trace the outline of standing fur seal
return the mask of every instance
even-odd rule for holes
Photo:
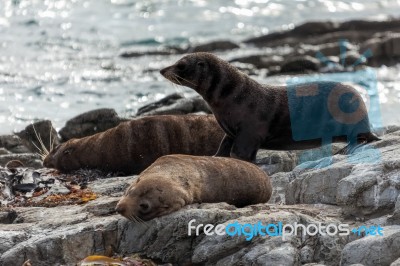
[[[216,155],[243,159],[249,161],[253,161],[259,148],[279,150],[291,150],[315,148],[330,142],[349,142],[349,148],[357,146],[357,143],[367,143],[372,141],[379,140],[371,131],[366,107],[360,95],[353,87],[339,83],[331,82],[319,82],[289,86],[263,86],[227,62],[210,53],[194,53],[185,56],[174,64],[159,71],[163,76],[174,83],[192,88],[206,100],[226,134]]]
[[[144,220],[145,221],[174,212],[189,204],[198,203],[207,203],[226,202],[238,207],[267,202],[271,196],[272,190],[270,179],[266,173],[251,163],[231,158],[179,155],[167,155],[156,160],[152,165],[142,172],[132,185],[128,188],[116,207],[116,211],[128,219],[136,221]]]
[[[43,163],[45,167],[54,168],[64,172],[85,168],[92,168],[115,172],[122,172],[126,174],[138,174],[161,156],[176,153],[198,155],[213,155],[218,150],[218,146],[224,134],[213,115],[162,115],[160,116],[149,116],[122,123],[118,126],[97,134],[79,139],[72,139],[59,145],[46,156]]]

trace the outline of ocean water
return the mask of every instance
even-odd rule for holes
[[[356,1],[302,0],[238,0],[234,1],[222,0],[205,1],[201,0],[23,0],[0,0],[0,134],[8,134],[22,129],[36,119],[51,119],[58,129],[64,125],[65,121],[83,112],[98,108],[114,108],[122,117],[134,114],[139,107],[173,92],[195,94],[188,89],[174,86],[162,78],[157,70],[177,60],[181,56],[148,56],[131,59],[123,59],[117,56],[123,51],[153,49],[160,45],[183,45],[201,43],[211,40],[226,39],[237,41],[282,29],[289,29],[302,22],[313,20],[383,19],[400,16],[400,0],[360,0]],[[382,115],[384,124],[400,124],[398,113],[400,109],[400,66],[377,68]],[[283,83],[285,77],[268,77],[254,77],[265,83]],[[233,55],[228,53],[219,54],[228,58]]]

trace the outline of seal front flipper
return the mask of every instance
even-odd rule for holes
[[[234,141],[230,155],[233,158],[239,159],[251,162],[254,162],[256,158],[256,155],[261,143],[261,139],[253,134],[255,133],[250,131],[252,130],[243,130],[238,133],[238,134],[234,140]]]
[[[221,157],[230,157],[230,155],[234,141],[234,139],[227,135],[226,134],[220,144],[219,148],[217,152],[214,156]]]

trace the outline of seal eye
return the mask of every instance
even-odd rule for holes
[[[202,68],[205,67],[205,62],[201,61],[197,63],[197,67],[198,66]]]
[[[175,67],[180,71],[182,71],[186,69],[186,64],[182,63],[180,63]]]

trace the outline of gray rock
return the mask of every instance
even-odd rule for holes
[[[330,43],[342,39],[346,39],[351,42],[360,43],[370,38],[373,34],[387,31],[398,32],[400,29],[400,19],[392,19],[394,20],[380,21],[372,21],[354,20],[341,23],[331,22],[307,22],[298,26],[291,30],[279,32],[275,32],[265,35],[245,40],[244,43],[254,45],[258,47],[272,47],[289,45],[290,46],[294,46],[300,43],[315,44]]]
[[[372,56],[369,62],[374,66],[379,66],[383,64],[390,66],[398,63],[400,56],[400,33],[393,33],[391,32],[386,35],[381,36],[373,38],[367,41],[362,45],[361,49],[370,49],[372,52]]]
[[[381,265],[383,266],[388,265],[388,266],[398,258],[400,257],[400,225],[394,226],[388,226],[384,228],[383,236],[366,236],[358,240],[353,241],[345,246],[342,253],[341,265],[345,266],[353,264],[360,263],[366,266],[372,266]]]
[[[178,47],[174,46],[166,47],[159,47],[153,50],[129,50],[121,52],[119,56],[123,58],[134,58],[144,56],[154,56],[180,54],[186,53],[203,52],[210,52],[230,50],[240,48],[238,44],[228,40],[216,40],[218,41],[213,41],[206,43],[199,44],[191,47]]]
[[[59,132],[63,142],[72,138],[80,138],[104,131],[113,127],[117,126],[124,119],[119,118],[115,110],[111,109],[104,108],[90,111],[77,116],[68,121],[65,126]]]
[[[336,204],[346,207],[350,209],[369,213],[389,208],[393,208],[399,194],[400,182],[398,171],[400,163],[400,156],[397,150],[400,149],[400,139],[396,132],[384,136],[382,141],[377,142],[370,144],[371,150],[365,147],[360,149],[350,156],[336,155],[331,158],[332,164],[321,169],[321,164],[324,159],[296,167],[291,173],[287,173],[289,179],[292,180],[287,187],[285,198],[287,204],[304,203],[313,203]],[[356,162],[366,162],[364,163],[354,163]]]
[[[269,56],[263,55],[252,55],[248,56],[235,58],[230,61],[232,63],[238,62],[242,63],[251,64],[254,66],[259,69],[266,68],[268,69],[274,66],[279,66],[283,63],[284,59],[282,56],[276,55]]]
[[[314,250],[312,246],[307,245],[302,248],[301,248],[300,252],[301,262],[303,264],[307,263],[311,263],[313,260],[315,251]]]
[[[146,105],[139,108],[136,115],[139,116],[155,110],[162,107],[171,105],[176,103],[177,101],[186,98],[182,95],[177,93],[174,93],[169,95],[157,101]]]
[[[103,195],[120,197],[125,190],[130,186],[137,177],[138,176],[134,176],[130,177],[116,177],[103,179],[101,182],[95,182],[91,184],[91,188],[93,192]]]
[[[296,49],[294,53],[294,55],[303,55],[316,56],[317,53],[320,53],[325,56],[340,56],[341,54],[341,49],[343,45],[346,49],[346,53],[352,52],[355,51],[357,52],[357,47],[349,42],[340,43],[336,40],[335,42],[331,43],[324,43],[317,45],[312,45],[300,44]]]
[[[256,164],[259,166],[270,175],[279,172],[288,172],[292,170],[296,167],[298,160],[298,155],[297,157],[298,152],[294,151],[283,151],[263,150],[259,150],[257,154],[256,160]]]
[[[391,215],[388,219],[388,221],[392,224],[400,224],[400,196],[399,194],[396,201],[394,210],[393,215]]]
[[[392,266],[400,266],[400,258],[398,259],[389,265]]]
[[[4,136],[0,136],[0,147],[1,147],[12,153],[27,153],[31,151],[24,145],[22,139],[15,135],[2,135]]]
[[[99,193],[97,199],[84,205],[60,206],[52,208],[34,207],[15,207],[12,212],[7,212],[0,216],[8,219],[0,219],[0,265],[21,265],[28,258],[33,265],[74,265],[85,257],[95,254],[104,254],[119,246],[117,237],[124,229],[118,227],[118,221],[125,218],[115,215],[114,209],[119,197],[109,197]],[[97,188],[97,192],[101,190],[106,192],[125,189],[119,183],[129,183],[133,177],[121,177],[110,180],[102,179],[93,182],[89,187]]]
[[[299,253],[297,248],[291,245],[287,244],[274,249],[266,254],[264,254],[256,259],[256,263],[259,265],[266,265],[264,266],[273,265],[287,265],[289,266],[300,265],[299,260]]]
[[[11,153],[11,152],[4,148],[0,148],[0,155],[12,154]]]
[[[270,176],[270,178],[272,185],[273,190],[272,193],[269,203],[278,204],[285,204],[286,200],[285,196],[286,188],[290,182],[289,176],[284,173],[280,172]]]
[[[131,50],[121,52],[119,56],[123,58],[134,58],[144,56],[150,56],[169,55],[182,53],[183,51],[180,49],[169,47],[167,48],[161,48],[156,50],[152,50],[140,51],[136,50],[130,51]]]
[[[41,158],[38,154],[28,153],[20,153],[18,154],[10,154],[0,155],[0,164],[1,166],[5,166],[9,161],[16,160],[22,162],[25,167],[31,167],[36,169],[41,168],[43,167]]]
[[[317,59],[313,57],[305,55],[306,56],[300,56],[287,58],[281,66],[281,73],[305,73],[311,71],[318,71],[320,67],[320,61]]]
[[[207,103],[199,96],[195,96],[187,98],[179,94],[171,94],[160,100],[142,107],[138,109],[137,116],[158,115],[166,115],[168,114],[173,115],[177,115],[195,113],[201,112],[208,113],[212,113]]]
[[[240,47],[239,45],[233,42],[225,40],[220,40],[222,41],[214,41],[207,43],[198,45],[188,49],[189,54],[190,53],[199,52],[210,52],[219,51],[230,50],[235,49]]]

